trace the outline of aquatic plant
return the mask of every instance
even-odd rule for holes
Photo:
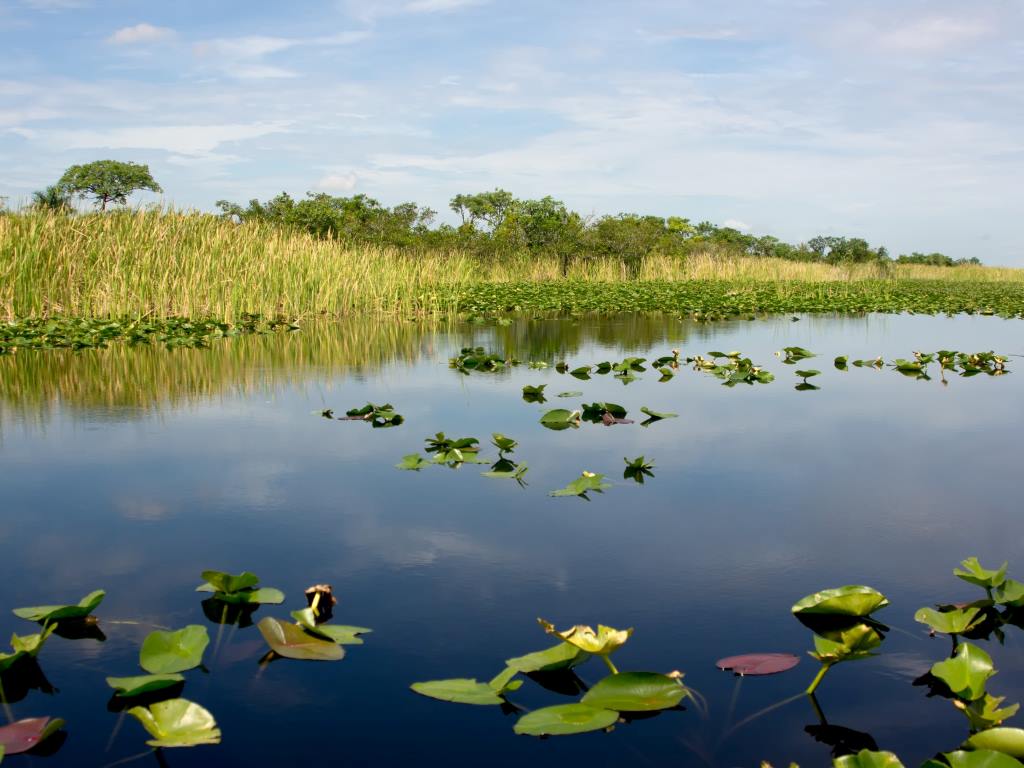
[[[670,412],[661,412],[655,411],[645,406],[640,408],[641,413],[644,413],[648,418],[641,423],[641,426],[645,427],[658,421],[668,419],[677,418],[678,414]]]
[[[477,455],[479,448],[479,441],[476,437],[449,438],[442,432],[437,432],[434,437],[425,438],[426,445],[425,452],[434,454],[432,462],[453,465],[460,465],[464,463],[484,463]]]
[[[12,653],[0,652],[0,674],[9,669],[23,658],[36,658],[47,639],[57,628],[56,624],[44,625],[42,631],[36,634],[21,636],[12,633],[10,644],[12,649]]]
[[[345,654],[342,644],[319,634],[315,634],[298,624],[294,624],[272,617],[265,617],[256,625],[267,644],[274,653],[282,657],[299,660],[326,661],[334,661],[342,659]]]
[[[546,398],[544,396],[544,390],[547,384],[537,385],[538,386],[526,385],[522,387],[522,398],[525,402],[534,403],[542,403],[546,402]]]
[[[346,420],[356,420],[369,422],[373,428],[386,428],[399,426],[404,422],[404,418],[396,412],[394,406],[390,404],[377,405],[368,402],[365,406],[351,409],[346,411]]]
[[[626,465],[623,475],[623,479],[632,479],[639,484],[643,484],[645,476],[654,478],[653,470],[654,466],[653,461],[650,462],[646,461],[644,456],[640,456],[631,460],[624,457]]]
[[[189,625],[177,631],[156,630],[147,635],[142,644],[139,657],[140,666],[149,673],[156,675],[165,675],[182,672],[199,666],[202,662],[203,654],[210,641],[206,628],[200,625]]]
[[[546,428],[557,431],[572,428],[578,428],[581,420],[581,415],[580,411],[564,409],[553,409],[542,415],[539,422]]]
[[[284,601],[284,593],[275,588],[258,587],[259,579],[254,573],[246,572],[236,575],[214,570],[206,570],[201,573],[204,583],[198,586],[195,591],[213,593],[213,598],[220,603],[238,605],[279,604]]]
[[[504,458],[501,458],[491,466],[490,470],[480,473],[485,477],[501,479],[511,479],[516,481],[521,487],[525,487],[527,484],[524,478],[528,470],[528,465],[525,463],[517,463]]]
[[[33,717],[12,722],[4,726],[0,726],[0,761],[5,756],[24,753],[34,749],[61,730],[65,724],[64,719],[47,717]]]
[[[786,364],[794,364],[798,361],[817,356],[813,352],[798,346],[789,346],[776,353],[776,355],[782,357],[782,362]]]
[[[106,593],[102,590],[96,590],[83,597],[77,604],[69,605],[46,605],[12,609],[13,614],[17,617],[41,623],[83,619],[91,615],[94,610],[102,603]]]
[[[418,454],[407,454],[401,458],[403,459],[394,467],[404,470],[419,471],[424,468],[431,465],[432,462],[425,460]]]
[[[577,496],[589,501],[588,493],[593,492],[602,493],[606,490],[612,487],[611,484],[603,482],[604,475],[584,471],[580,477],[566,485],[564,488],[553,491],[548,495],[558,497],[567,496]]]
[[[498,450],[500,455],[513,452],[518,445],[517,441],[500,433],[492,433],[492,443]]]
[[[472,371],[481,372],[496,372],[510,365],[516,365],[519,361],[509,360],[497,354],[488,352],[482,347],[468,347],[461,349],[458,355],[449,359],[449,367],[457,370],[462,373],[467,374]]]
[[[788,653],[754,653],[727,657],[717,661],[715,666],[724,671],[730,671],[739,676],[760,676],[776,674],[787,671],[799,664],[799,657]]]
[[[751,362],[750,358],[743,358],[740,352],[723,353],[719,352],[709,352],[709,358],[698,356],[686,358],[686,364],[692,364],[694,370],[706,372],[722,380],[724,386],[733,387],[742,382],[749,385],[758,384],[767,384],[774,380],[774,375]]]
[[[151,746],[161,748],[171,748],[188,747],[220,743],[221,733],[211,713],[200,705],[185,699],[178,698],[157,702],[146,707],[138,706],[130,709],[126,712],[136,719],[152,737],[146,743]]]

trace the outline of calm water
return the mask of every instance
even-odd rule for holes
[[[0,360],[0,585],[0,634],[34,631],[5,608],[75,600],[96,587],[109,591],[98,613],[106,640],[50,638],[35,678],[5,683],[15,718],[55,714],[68,720],[66,743],[51,758],[12,757],[13,765],[105,765],[144,752],[145,733],[135,721],[110,710],[104,676],[138,674],[137,646],[152,627],[204,623],[218,637],[194,590],[201,569],[252,570],[289,595],[284,606],[262,606],[253,619],[302,607],[301,589],[317,581],[332,582],[340,599],[335,620],[376,630],[337,664],[282,660],[258,667],[266,648],[256,627],[225,629],[200,670],[189,672],[183,695],[211,709],[225,735],[220,746],[166,752],[169,766],[478,764],[755,766],[760,761],[828,765],[831,747],[815,740],[820,717],[804,696],[745,723],[755,713],[802,690],[817,669],[809,657],[786,675],[738,680],[713,666],[721,656],[753,651],[805,652],[812,635],[789,615],[792,602],[820,588],[868,582],[893,602],[880,616],[893,627],[879,658],[834,668],[817,695],[826,723],[862,732],[912,765],[960,742],[967,722],[950,704],[910,684],[950,647],[911,619],[918,606],[977,596],[950,571],[965,556],[1011,563],[1011,573],[1024,579],[1020,441],[1024,418],[1024,359],[1011,357],[1012,376],[915,381],[888,370],[833,370],[833,356],[907,358],[913,350],[942,348],[1024,354],[1024,324],[996,318],[871,317],[693,324],[650,316],[431,330],[347,324],[221,344],[210,350],[113,349],[75,354],[23,354]],[[637,628],[615,659],[621,670],[681,671],[709,702],[709,718],[691,708],[617,726],[614,732],[544,740],[513,736],[514,714],[423,699],[407,690],[412,681],[496,675],[506,657],[548,647],[537,616],[565,625],[585,623]],[[650,371],[628,387],[608,376],[585,382],[523,365],[503,374],[463,376],[447,367],[448,358],[470,343],[529,360],[583,364],[635,355],[741,350],[778,376],[771,385],[730,388],[688,369],[664,384]],[[488,439],[497,430],[521,441],[514,457],[529,464],[528,487],[479,476],[484,467],[399,472],[392,465],[435,432]],[[680,418],[654,424],[548,431],[537,420],[549,408],[602,400],[680,413]],[[1024,701],[1024,660],[1020,632],[1010,627],[1004,647],[990,646],[1000,672],[988,688],[1012,701]],[[407,421],[395,430],[323,419],[311,413],[332,406],[338,413],[369,401],[394,403]],[[585,470],[607,473],[616,486],[589,501],[547,496]],[[573,700],[529,680],[512,699],[527,709]],[[623,458],[653,457],[656,477],[641,486],[622,479]],[[788,344],[808,347],[820,356],[790,368],[772,354]],[[819,367],[819,392],[796,392],[794,368]],[[548,384],[546,405],[523,403],[523,384]],[[593,660],[578,671],[590,685],[605,673]],[[553,397],[565,389],[585,392],[579,399]],[[130,765],[154,765],[152,753]]]

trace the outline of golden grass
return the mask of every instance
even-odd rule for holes
[[[89,317],[169,315],[234,319],[247,312],[296,318],[320,315],[450,313],[460,289],[471,284],[534,281],[708,280],[749,283],[821,282],[854,282],[865,279],[898,281],[936,279],[969,285],[982,282],[1024,282],[1024,270],[981,267],[942,268],[913,265],[859,265],[839,266],[768,259],[738,258],[700,252],[682,260],[654,255],[645,259],[635,276],[621,263],[600,260],[575,262],[564,277],[557,258],[521,254],[481,260],[459,252],[407,252],[323,240],[262,224],[237,225],[209,214],[145,211],[69,217],[39,213],[0,216],[0,311],[10,318],[64,314]]]

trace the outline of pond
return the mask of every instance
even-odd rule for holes
[[[133,765],[222,766],[325,764],[652,765],[827,765],[837,739],[893,750],[909,765],[956,746],[968,733],[963,714],[912,681],[949,654],[950,642],[912,619],[918,607],[979,597],[951,572],[967,556],[1024,575],[1020,441],[1024,420],[1024,358],[1009,357],[1009,375],[915,379],[887,367],[835,369],[832,358],[909,358],[916,349],[1024,354],[1020,322],[987,317],[823,316],[698,324],[669,316],[621,316],[583,319],[521,319],[509,325],[423,326],[362,321],[310,326],[297,333],[238,338],[203,350],[113,347],[87,352],[21,353],[0,359],[1,633],[38,631],[8,608],[75,601],[95,588],[108,591],[97,613],[102,637],[49,639],[34,673],[7,685],[8,717],[61,716],[68,736],[45,765],[106,765],[140,755]],[[552,646],[537,617],[564,628],[577,623],[636,629],[614,658],[619,670],[680,671],[707,702],[618,724],[612,732],[544,739],[514,735],[515,712],[441,702],[409,691],[413,682],[465,676],[487,681],[503,669],[503,659]],[[104,677],[139,674],[138,647],[149,631],[205,624],[212,638],[201,669],[188,672],[183,695],[212,711],[224,735],[221,745],[146,754],[144,729],[114,705]],[[268,649],[256,626],[220,626],[208,619],[196,589],[202,570],[253,571],[288,596],[283,605],[261,605],[252,620],[302,608],[305,587],[327,581],[339,598],[334,621],[374,629],[339,662],[261,661]],[[810,592],[846,584],[870,584],[892,602],[878,617],[892,627],[878,657],[832,669],[813,702],[800,694],[817,670],[810,631],[794,619],[789,607]],[[554,368],[672,354],[738,350],[776,375],[772,383],[731,387],[684,364],[666,381],[649,367],[626,386],[611,374],[579,380]],[[480,455],[495,460],[492,432],[518,440],[512,459],[529,465],[522,483],[482,476],[487,464],[400,471],[394,465],[438,432],[481,439]],[[524,710],[570,702],[607,673],[596,659],[561,679],[527,681],[509,699]],[[547,410],[594,402],[621,403],[637,423],[549,430],[538,421]],[[1011,702],[1024,700],[1021,630],[1008,626],[1003,644],[982,642],[1000,669],[989,689]],[[797,668],[772,677],[735,677],[714,667],[720,657],[762,651],[797,653]],[[477,345],[524,362],[494,373],[460,373],[447,362],[463,348]],[[368,403],[392,403],[405,420],[393,429],[323,417]],[[604,474],[613,487],[588,498],[549,496],[585,471]],[[655,466],[642,484],[623,477],[625,461],[642,455]],[[802,346],[818,356],[788,366],[774,353],[786,346]],[[641,427],[641,406],[679,415]],[[796,390],[803,368],[817,368],[816,390]],[[523,401],[522,387],[543,384],[547,403]]]

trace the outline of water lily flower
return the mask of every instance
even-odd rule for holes
[[[576,625],[567,630],[557,631],[553,624],[543,619],[537,620],[547,633],[554,635],[566,642],[589,653],[606,656],[625,644],[634,629],[619,630],[599,624],[597,631],[586,625]]]

